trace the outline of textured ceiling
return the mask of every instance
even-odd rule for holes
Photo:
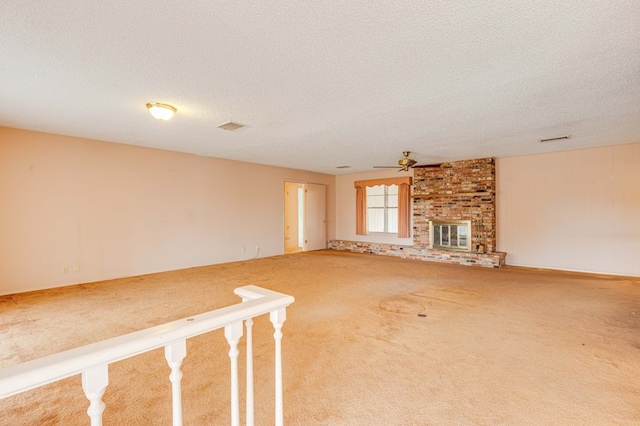
[[[467,1],[413,0],[398,2],[371,0],[307,2],[241,1],[178,2],[174,1],[3,0],[0,15],[0,125],[335,174],[370,170],[373,165],[394,165],[403,150],[413,151],[412,157],[423,164],[492,156],[502,157],[640,141],[640,5],[637,0],[591,0]],[[178,114],[169,122],[154,121],[145,109],[146,102],[163,102],[177,106]],[[215,127],[230,120],[249,126],[233,133]],[[568,134],[571,139],[543,144],[537,140]]]

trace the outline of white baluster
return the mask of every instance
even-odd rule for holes
[[[89,415],[91,422],[91,426],[102,426],[102,415],[105,409],[105,405],[102,400],[102,397],[108,384],[108,364],[104,364],[85,371],[82,374],[82,386],[86,396],[90,403],[87,413]]]
[[[274,334],[275,344],[275,422],[276,426],[283,426],[284,422],[283,407],[283,394],[282,371],[282,361],[281,342],[283,334],[281,330],[284,322],[286,319],[286,308],[280,308],[275,311],[270,312],[270,320],[273,324],[275,330]]]
[[[254,393],[253,370],[253,361],[252,338],[252,330],[253,322],[252,318],[248,318],[245,322],[247,331],[246,342],[246,426],[254,426]]]
[[[239,426],[240,422],[239,411],[239,397],[238,374],[238,356],[239,352],[238,348],[238,344],[243,332],[242,321],[240,321],[225,326],[225,335],[230,347],[229,355],[231,364],[231,422],[232,426]]]
[[[181,385],[181,380],[183,376],[180,368],[186,355],[186,339],[173,342],[165,346],[165,357],[171,370],[169,377],[172,384],[172,397],[173,419],[173,426],[182,426],[183,421],[182,416]]]

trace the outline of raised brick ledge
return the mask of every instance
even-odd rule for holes
[[[425,246],[412,246],[388,244],[339,240],[330,240],[328,246],[329,249],[344,251],[401,257],[402,258],[458,264],[470,266],[477,266],[494,268],[498,268],[505,265],[506,256],[505,252],[482,253],[439,250],[430,249]]]

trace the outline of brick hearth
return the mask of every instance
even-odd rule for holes
[[[453,263],[470,266],[477,266],[497,268],[505,264],[506,253],[502,252],[486,253],[467,252],[429,249],[427,246],[410,246],[386,244],[337,240],[332,240],[328,242],[330,249],[360,253],[367,253],[381,255],[394,256],[409,259]]]

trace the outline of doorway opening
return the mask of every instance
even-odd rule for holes
[[[326,189],[325,185],[295,182],[285,182],[285,191],[284,246],[286,254],[304,251],[317,250],[326,248],[326,216],[325,205]]]

